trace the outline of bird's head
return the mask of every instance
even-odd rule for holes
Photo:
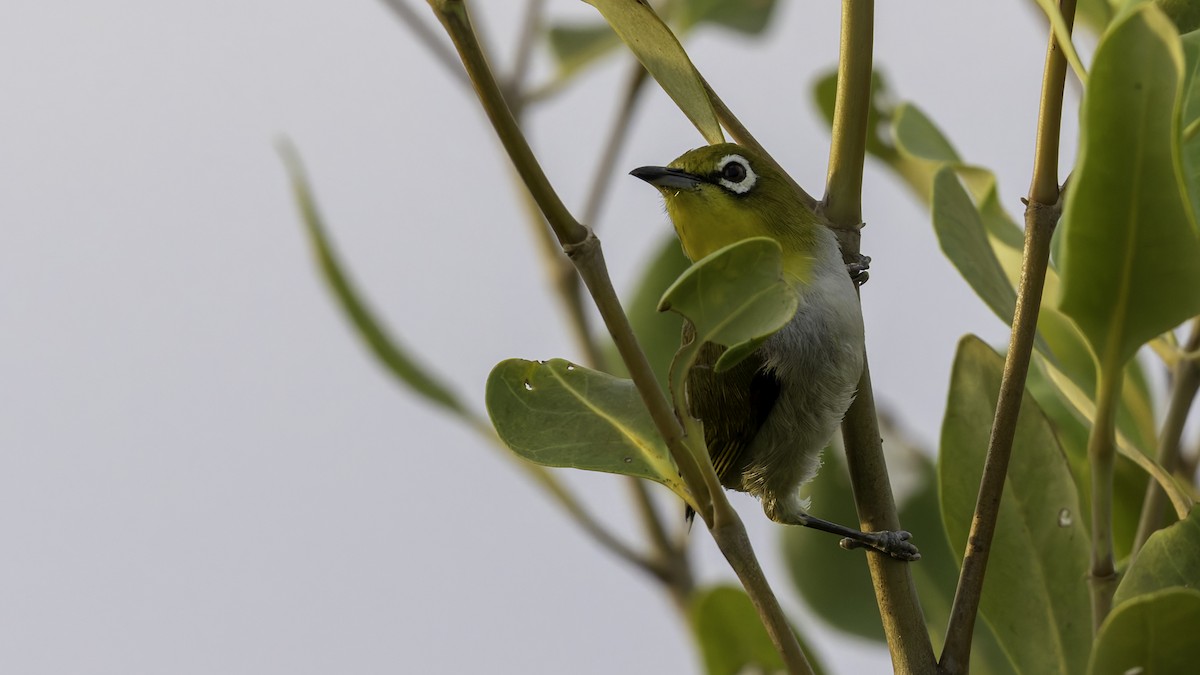
[[[726,143],[701,147],[687,152],[665,166],[644,166],[633,170],[631,174],[655,186],[663,196],[667,210],[687,256],[696,261],[726,246],[751,237],[770,237],[778,241],[783,249],[785,270],[798,278],[806,278],[823,237],[832,237],[819,223],[816,216],[801,202],[779,169],[750,149],[736,144]]]

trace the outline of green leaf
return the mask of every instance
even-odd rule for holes
[[[981,216],[952,167],[947,166],[938,171],[934,179],[932,202],[932,214],[934,229],[943,251],[971,287],[996,315],[1007,324],[1013,318],[1016,301],[1016,293],[995,255]]]
[[[786,669],[781,657],[774,647],[751,600],[742,589],[730,586],[717,586],[700,590],[694,595],[688,610],[689,618],[705,663],[705,672],[709,675],[736,675],[740,673],[784,673]],[[816,674],[825,672],[814,656],[814,651],[800,639],[801,646]]]
[[[301,161],[293,146],[284,142],[279,149],[292,183],[292,188],[320,270],[326,283],[345,314],[373,354],[397,379],[423,398],[465,419],[470,419],[469,412],[454,394],[432,373],[390,336],[360,295],[344,271],[326,231]]]
[[[783,276],[781,246],[774,240],[763,236],[743,240],[720,249],[692,265],[664,294],[659,306],[660,311],[673,311],[689,319],[696,328],[696,343],[711,342],[729,347],[714,366],[718,372],[728,369],[747,356],[765,339],[788,323],[794,315],[798,305],[798,296]]]
[[[1139,596],[1170,587],[1183,587],[1200,589],[1200,506],[1190,512],[1189,517],[1151,535],[1132,564],[1126,571],[1115,594],[1113,604],[1117,606]]]
[[[664,237],[652,259],[643,269],[642,277],[635,286],[631,299],[625,304],[630,322],[639,343],[647,357],[663,390],[669,392],[668,381],[670,363],[680,345],[683,320],[678,314],[659,312],[657,308],[660,299],[666,290],[691,264],[684,254],[676,236],[672,233]],[[614,375],[627,376],[627,372],[608,333],[597,339],[605,342],[609,368]]]
[[[1080,673],[1085,668],[1090,640],[1090,605],[1085,582],[1089,554],[1088,536],[1079,516],[1079,500],[1067,464],[1050,425],[1031,396],[1024,395],[980,607],[983,616],[1018,672]],[[942,432],[938,471],[941,507],[947,534],[960,561],[970,528],[1003,369],[1003,359],[977,337],[967,336],[959,343]]]
[[[597,9],[643,65],[711,145],[724,142],[724,136],[711,102],[700,76],[676,37],[644,0],[585,0]]]
[[[621,40],[606,23],[589,23],[587,24],[565,24],[552,26],[547,31],[547,37],[551,52],[557,63],[560,77],[568,77],[575,74],[594,61],[611,52],[621,44]]]
[[[886,80],[881,73],[873,70],[871,85],[871,105],[868,111],[866,149],[869,154],[889,163],[897,156],[896,149],[891,145],[891,141],[881,136],[879,132],[892,118],[893,110],[883,105],[888,96]],[[812,93],[814,102],[827,125],[831,127],[834,118],[837,78],[836,68],[822,76],[814,83]]]
[[[1200,661],[1200,642],[1197,638],[1197,628],[1200,624],[1200,591],[1193,589],[1172,588],[1136,598],[1115,608],[1102,625],[1097,637],[1088,671],[1089,675],[1170,674],[1194,673]]]
[[[683,32],[701,23],[710,23],[750,35],[761,34],[769,24],[776,4],[775,0],[684,0],[678,7],[678,16]]]
[[[940,164],[948,162],[957,163],[961,161],[958,154],[950,142],[924,113],[911,103],[903,103],[896,108],[892,123],[892,131],[898,151],[911,157]]]
[[[653,480],[666,486],[691,503],[689,494],[632,381],[577,366],[565,360],[536,361],[509,359],[498,364],[489,375],[486,387],[486,402],[488,413],[501,440],[518,455],[537,464],[629,475]]]
[[[1185,58],[1185,81],[1184,92],[1185,100],[1180,127],[1183,134],[1182,143],[1182,157],[1186,184],[1193,214],[1200,214],[1200,31],[1193,31],[1181,37]]]
[[[1026,386],[1046,415],[1067,458],[1080,498],[1081,507],[1090,504],[1091,494],[1090,466],[1087,451],[1087,444],[1090,422],[1085,424],[1084,416],[1078,412],[1051,378],[1043,372],[1048,366],[1044,356],[1040,356],[1029,371]],[[1123,455],[1118,455],[1114,467],[1113,504],[1113,530],[1114,552],[1118,561],[1128,555],[1136,532],[1140,508],[1145,494],[1147,474]],[[1084,525],[1090,532],[1090,509],[1081,508],[1079,514]]]
[[[1184,189],[1178,142],[1183,53],[1173,25],[1154,5],[1141,5],[1108,30],[1097,49],[1083,104],[1080,150],[1063,217],[1061,310],[1077,323],[1104,368],[1119,368],[1147,341],[1200,312],[1200,245]]]
[[[1182,34],[1196,30],[1200,25],[1200,3],[1195,0],[1157,0],[1158,5],[1177,28],[1178,32]]]

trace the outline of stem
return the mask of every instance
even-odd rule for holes
[[[1031,202],[1026,212],[1025,245],[1016,307],[994,420],[976,504],[952,608],[940,664],[943,673],[967,673],[974,626],[982,593],[984,578],[999,511],[1032,352],[1048,263],[1051,239],[1059,214],[1058,207]]]
[[[850,259],[859,254],[862,183],[870,93],[873,45],[873,0],[843,0],[838,79],[826,196],[820,207],[841,239],[843,255]],[[842,430],[855,501],[862,531],[901,530],[883,453],[869,367],[865,357],[857,395],[843,421]],[[935,668],[934,656],[909,565],[882,555],[866,556],[894,669],[898,673],[931,673]]]
[[[477,42],[463,0],[429,0],[430,5],[453,40],[478,96],[502,143],[567,255],[574,264],[590,293],[605,324],[656,427],[671,453],[700,513],[720,525],[715,536],[760,614],[768,632],[791,672],[806,673],[812,672],[753,554],[744,527],[728,503],[723,490],[710,494],[705,482],[707,478],[685,444],[683,430],[634,335],[608,275],[600,243],[592,231],[574,219],[551,186],[511,113]]]
[[[583,208],[583,221],[594,227],[598,218],[600,209],[612,180],[614,167],[620,151],[628,135],[634,109],[644,85],[648,78],[648,73],[640,63],[635,61],[626,84],[617,113],[613,120],[601,157],[596,166],[591,190]]]
[[[743,585],[760,616],[772,641],[783,658],[788,673],[795,675],[812,675],[813,671],[802,651],[788,622],[759,565],[742,522],[727,500],[722,500],[724,507],[720,525],[710,530],[718,546]]]
[[[542,18],[545,0],[529,0],[521,30],[518,37],[513,69],[509,79],[509,87],[515,95],[509,98],[513,105],[520,107],[523,101],[522,97],[519,93],[523,87],[530,64],[537,33],[542,23]]]
[[[1175,365],[1172,394],[1159,438],[1157,461],[1169,475],[1174,472],[1182,465],[1181,450],[1181,437],[1192,404],[1200,387],[1200,364],[1189,358],[1180,358]],[[1152,533],[1161,527],[1167,496],[1154,479],[1150,477],[1133,548],[1134,557]],[[1184,349],[1190,352],[1200,347],[1200,317],[1193,321],[1192,331]]]
[[[1096,415],[1088,442],[1088,453],[1092,480],[1092,559],[1089,577],[1094,633],[1098,632],[1111,607],[1112,598],[1116,588],[1117,578],[1114,562],[1112,531],[1112,513],[1115,440],[1115,416],[1124,374],[1122,368],[1101,367]]]
[[[591,233],[573,217],[553,188],[527,142],[516,121],[478,43],[463,0],[428,0],[430,4],[451,37],[478,97],[501,142],[555,235],[561,243],[582,243]]]
[[[859,384],[857,397],[843,420],[842,431],[853,492],[862,531],[897,531],[901,527],[885,464],[868,364],[864,363],[864,370]],[[934,672],[935,660],[909,564],[886,556],[868,554],[867,560],[895,673],[921,674]]]
[[[1051,28],[1044,68],[1034,155],[1034,165],[1025,215],[1025,236],[1021,277],[1001,386],[977,501],[954,599],[939,667],[944,674],[968,672],[972,640],[991,544],[993,538],[1032,352],[1049,258],[1051,239],[1061,212],[1061,192],[1058,181],[1058,159],[1066,62]],[[1076,0],[1060,0],[1060,11],[1069,31],[1074,21]]]
[[[1062,103],[1067,67],[1063,53],[1052,28],[1049,39],[1044,68],[1032,180],[1029,192],[1029,202],[1043,204],[1055,204],[1059,199],[1058,166],[1062,113]],[[1061,0],[1059,9],[1069,31],[1073,26],[1077,0]]]
[[[427,47],[438,62],[449,72],[451,76],[465,86],[470,84],[453,51],[448,48],[434,32],[427,27],[414,10],[402,0],[381,0],[385,5],[392,10],[394,15],[411,30],[415,37]]]

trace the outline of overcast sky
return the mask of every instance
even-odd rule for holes
[[[0,5],[0,578],[0,671],[8,673],[188,673],[697,672],[692,642],[667,600],[654,586],[592,544],[493,449],[398,386],[370,359],[316,275],[273,142],[286,135],[302,152],[336,244],[368,298],[397,334],[481,411],[485,376],[504,357],[579,358],[544,279],[501,153],[472,95],[452,80],[378,1],[273,0],[44,2],[9,0]],[[998,171],[1003,202],[1016,214],[1028,182],[1045,37],[1044,23],[1027,2],[961,3],[878,2],[877,61],[898,96],[916,101],[951,137],[965,158]],[[864,251],[875,260],[863,298],[876,395],[928,449],[936,442],[954,345],[968,331],[1000,343],[1006,334],[939,252],[925,212],[890,176],[873,164],[866,171]],[[811,193],[822,192],[829,139],[810,104],[810,84],[836,60],[838,2],[781,2],[775,26],[762,42],[705,30],[689,43],[695,62],[727,102]],[[623,172],[638,165],[664,163],[703,140],[660,92],[644,99],[598,230],[618,287],[628,288],[653,243],[669,230],[656,193]],[[628,61],[624,55],[597,69],[529,119],[533,144],[563,198],[578,209]],[[835,673],[886,670],[884,650],[835,636],[799,609],[778,555],[778,530],[751,499],[737,504],[777,590]],[[566,477],[623,537],[638,539],[622,483],[609,476],[574,474]],[[520,3],[479,2],[500,67],[509,64]],[[700,527],[691,537],[703,581],[733,577]],[[583,2],[553,0],[554,16],[593,17]],[[1074,153],[1074,119],[1068,119],[1064,156]],[[541,53],[534,78],[551,73]]]

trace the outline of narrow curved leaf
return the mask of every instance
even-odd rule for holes
[[[1097,636],[1088,671],[1089,675],[1173,674],[1194,673],[1200,663],[1200,642],[1197,638],[1197,628],[1200,624],[1200,591],[1193,589],[1172,588],[1133,599],[1115,608],[1103,624]]]
[[[1178,143],[1183,54],[1174,26],[1153,4],[1140,5],[1111,28],[1098,46],[1083,106],[1080,149],[1063,216],[1061,271],[1063,279],[1061,308],[1082,330],[1103,368],[1121,368],[1142,344],[1200,312],[1200,245],[1185,192]]]
[[[584,0],[596,8],[654,78],[711,145],[724,142],[724,136],[707,92],[697,71],[675,36],[644,0]]]
[[[762,33],[769,24],[776,4],[776,0],[683,0],[678,7],[679,21],[685,31],[701,23],[710,23],[746,34],[755,35]]]
[[[1090,641],[1090,605],[1085,582],[1088,566],[1088,536],[1078,512],[1080,503],[1067,464],[1050,425],[1031,396],[1024,396],[981,601],[980,611],[1018,672],[1081,673],[1085,669]],[[940,501],[947,534],[957,557],[961,560],[971,523],[1003,370],[1003,359],[977,337],[967,335],[960,343],[953,370],[938,465]]]
[[[942,250],[981,299],[1006,323],[1011,322],[1016,304],[1016,293],[994,253],[981,216],[952,167],[947,166],[938,171],[934,179],[932,202],[932,217],[935,232]]]
[[[622,42],[609,25],[602,23],[587,23],[585,24],[563,24],[550,27],[546,34],[551,53],[557,63],[560,78],[569,77],[581,71],[584,67],[616,49]]]
[[[688,610],[688,615],[705,663],[705,672],[709,675],[737,675],[741,673],[786,673],[786,667],[765,629],[760,618],[749,597],[742,589],[731,586],[715,586],[698,591],[693,597]],[[801,639],[800,645],[814,671],[818,675],[824,672],[812,649]]]
[[[390,336],[360,295],[344,271],[328,236],[299,156],[289,143],[280,145],[280,152],[291,180],[293,191],[322,275],[344,313],[373,354],[396,378],[425,399],[461,417],[469,418],[468,411],[458,398],[440,380]]]
[[[1125,572],[1114,597],[1114,606],[1148,593],[1171,587],[1181,587],[1200,589],[1200,508],[1194,508],[1188,517],[1152,534],[1146,542],[1132,565]]]
[[[577,366],[565,360],[536,361],[509,359],[498,364],[487,378],[486,401],[488,413],[501,440],[518,455],[538,464],[628,475],[654,480],[670,488],[690,503],[690,496],[632,381]]]
[[[659,306],[660,311],[673,311],[689,319],[696,329],[696,343],[711,342],[728,347],[715,366],[717,371],[728,369],[747,356],[765,339],[788,323],[795,314],[798,304],[798,296],[783,275],[781,246],[771,238],[758,237],[743,240],[720,249],[692,265],[664,294]]]
[[[957,152],[951,143],[923,112],[912,103],[903,103],[896,107],[892,125],[892,133],[899,151],[914,158],[939,163],[957,163],[961,161]]]

